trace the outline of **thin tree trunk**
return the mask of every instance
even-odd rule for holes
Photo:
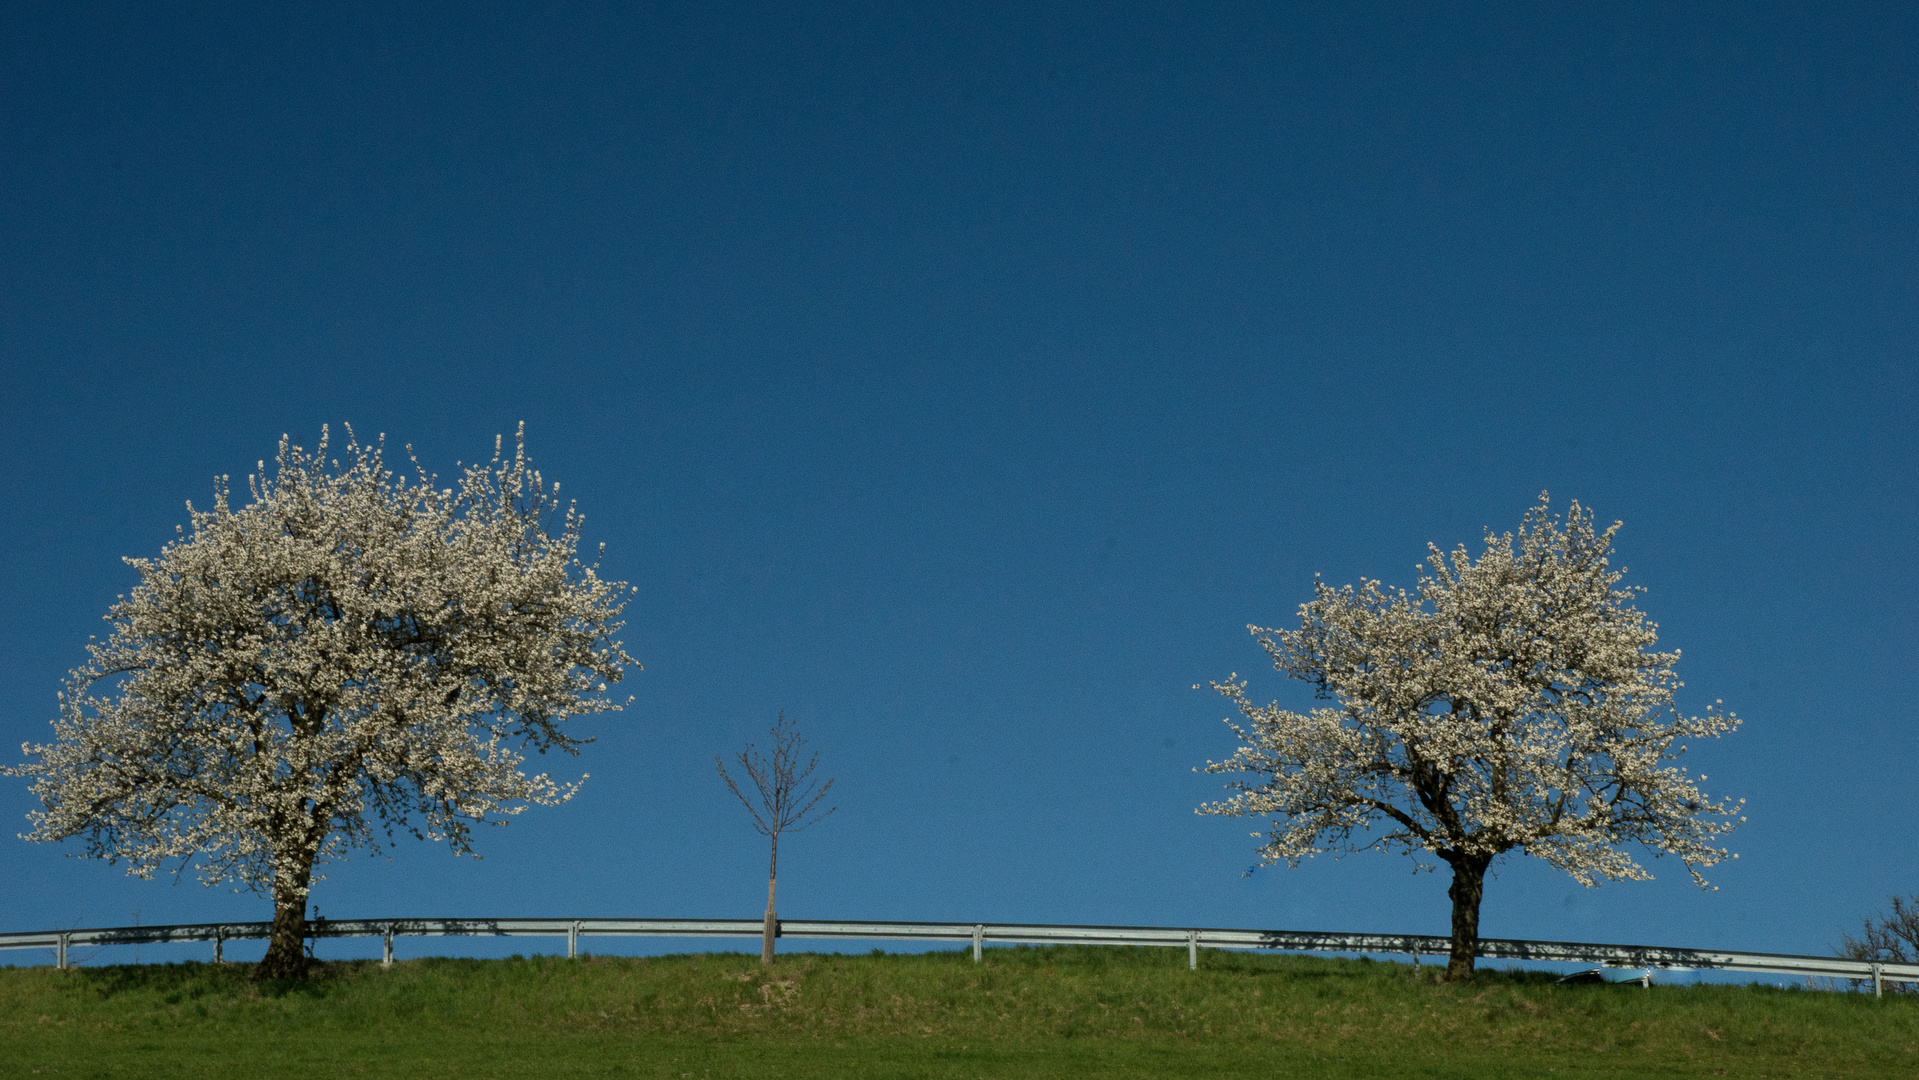
[[[274,916],[268,950],[254,972],[253,979],[304,979],[308,968],[304,945],[307,929],[307,908],[312,869],[310,857],[283,883],[276,874],[274,885]]]
[[[1490,857],[1458,855],[1446,857],[1453,869],[1453,881],[1448,891],[1452,904],[1452,932],[1449,959],[1446,975],[1447,981],[1470,981],[1473,977],[1478,938],[1479,917],[1485,874],[1491,861]]]
[[[777,832],[772,837],[769,870],[768,901],[764,917],[761,963],[763,967],[770,968],[774,960],[774,942],[777,930],[777,916],[775,908],[775,897],[777,862]]]

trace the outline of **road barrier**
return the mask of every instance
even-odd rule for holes
[[[780,920],[777,935],[796,939],[943,942],[970,944],[974,961],[981,962],[985,945],[1038,944],[1136,945],[1187,948],[1190,967],[1196,968],[1200,948],[1410,955],[1417,966],[1422,956],[1448,955],[1451,941],[1444,936],[1268,930],[988,923]],[[1674,947],[1481,938],[1476,955],[1483,959],[1588,963],[1660,971],[1721,971],[1871,981],[1877,994],[1886,982],[1919,983],[1919,965],[1842,958]],[[383,940],[383,962],[391,963],[394,937],[513,937],[566,938],[568,957],[577,957],[582,937],[761,937],[762,919],[666,919],[414,918],[409,919],[316,919],[309,922],[308,938],[378,938]],[[270,922],[247,922],[104,928],[0,934],[0,949],[51,949],[58,967],[68,967],[68,949],[84,946],[211,942],[215,961],[221,961],[226,941],[269,938]]]

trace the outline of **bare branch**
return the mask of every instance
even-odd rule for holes
[[[737,765],[755,788],[759,801],[757,807],[728,772],[723,760],[716,757],[716,765],[723,781],[752,816],[756,832],[775,839],[783,833],[800,831],[833,813],[836,807],[813,813],[835,782],[830,778],[815,789],[816,782],[810,779],[817,766],[817,753],[808,758],[803,768],[798,764],[805,740],[794,725],[784,719],[783,709],[770,731],[772,755],[765,758],[751,742],[737,757]]]

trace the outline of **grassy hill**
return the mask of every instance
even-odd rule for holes
[[[1919,999],[1731,986],[1556,986],[1547,974],[1485,973],[1474,985],[1440,985],[1405,964],[1208,952],[1190,973],[1183,950],[1066,947],[989,950],[981,966],[964,953],[784,956],[769,975],[749,955],[709,954],[648,958],[457,960],[331,964],[310,984],[253,987],[243,966],[191,965],[0,969],[0,1075],[78,1077],[765,1077],[1919,1077]]]

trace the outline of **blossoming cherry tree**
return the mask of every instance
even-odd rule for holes
[[[222,478],[209,511],[188,507],[191,525],[155,559],[130,559],[140,583],[109,610],[110,637],[89,643],[90,661],[70,674],[51,744],[24,746],[38,809],[29,840],[85,839],[86,851],[146,878],[169,863],[196,870],[205,884],[232,883],[272,896],[274,928],[258,977],[301,977],[309,895],[318,867],[356,848],[378,850],[400,831],[468,853],[474,824],[501,824],[530,805],[564,803],[579,786],[523,772],[523,749],[576,753],[581,741],[560,728],[569,718],[620,708],[606,693],[633,662],[615,637],[629,590],[576,559],[583,520],[526,461],[523,427],[514,452],[465,469],[457,488],[442,488],[414,462],[414,479],[397,476],[382,462],[381,446],[349,441],[333,461],[325,431],[313,452],[281,439],[274,473],[250,476],[248,505],[234,508]]]
[[[1270,818],[1258,852],[1265,864],[1288,863],[1327,850],[1382,850],[1445,862],[1452,869],[1449,980],[1472,976],[1485,875],[1495,862],[1513,850],[1538,857],[1589,887],[1600,878],[1638,880],[1652,876],[1621,847],[1632,843],[1679,859],[1703,888],[1701,870],[1729,856],[1715,841],[1742,821],[1739,802],[1713,801],[1675,760],[1690,741],[1736,730],[1737,717],[1712,705],[1700,716],[1683,716],[1674,706],[1678,652],[1653,652],[1657,629],[1631,604],[1636,593],[1608,563],[1618,522],[1601,532],[1577,502],[1559,522],[1543,494],[1516,535],[1490,536],[1476,561],[1462,546],[1449,555],[1433,547],[1415,591],[1391,590],[1374,580],[1338,589],[1319,583],[1293,631],[1249,627],[1278,670],[1310,684],[1331,705],[1301,713],[1251,700],[1237,675],[1211,685],[1237,707],[1247,724],[1228,723],[1244,745],[1206,772],[1254,774],[1256,780],[1229,783],[1237,795],[1199,808],[1199,813]]]

